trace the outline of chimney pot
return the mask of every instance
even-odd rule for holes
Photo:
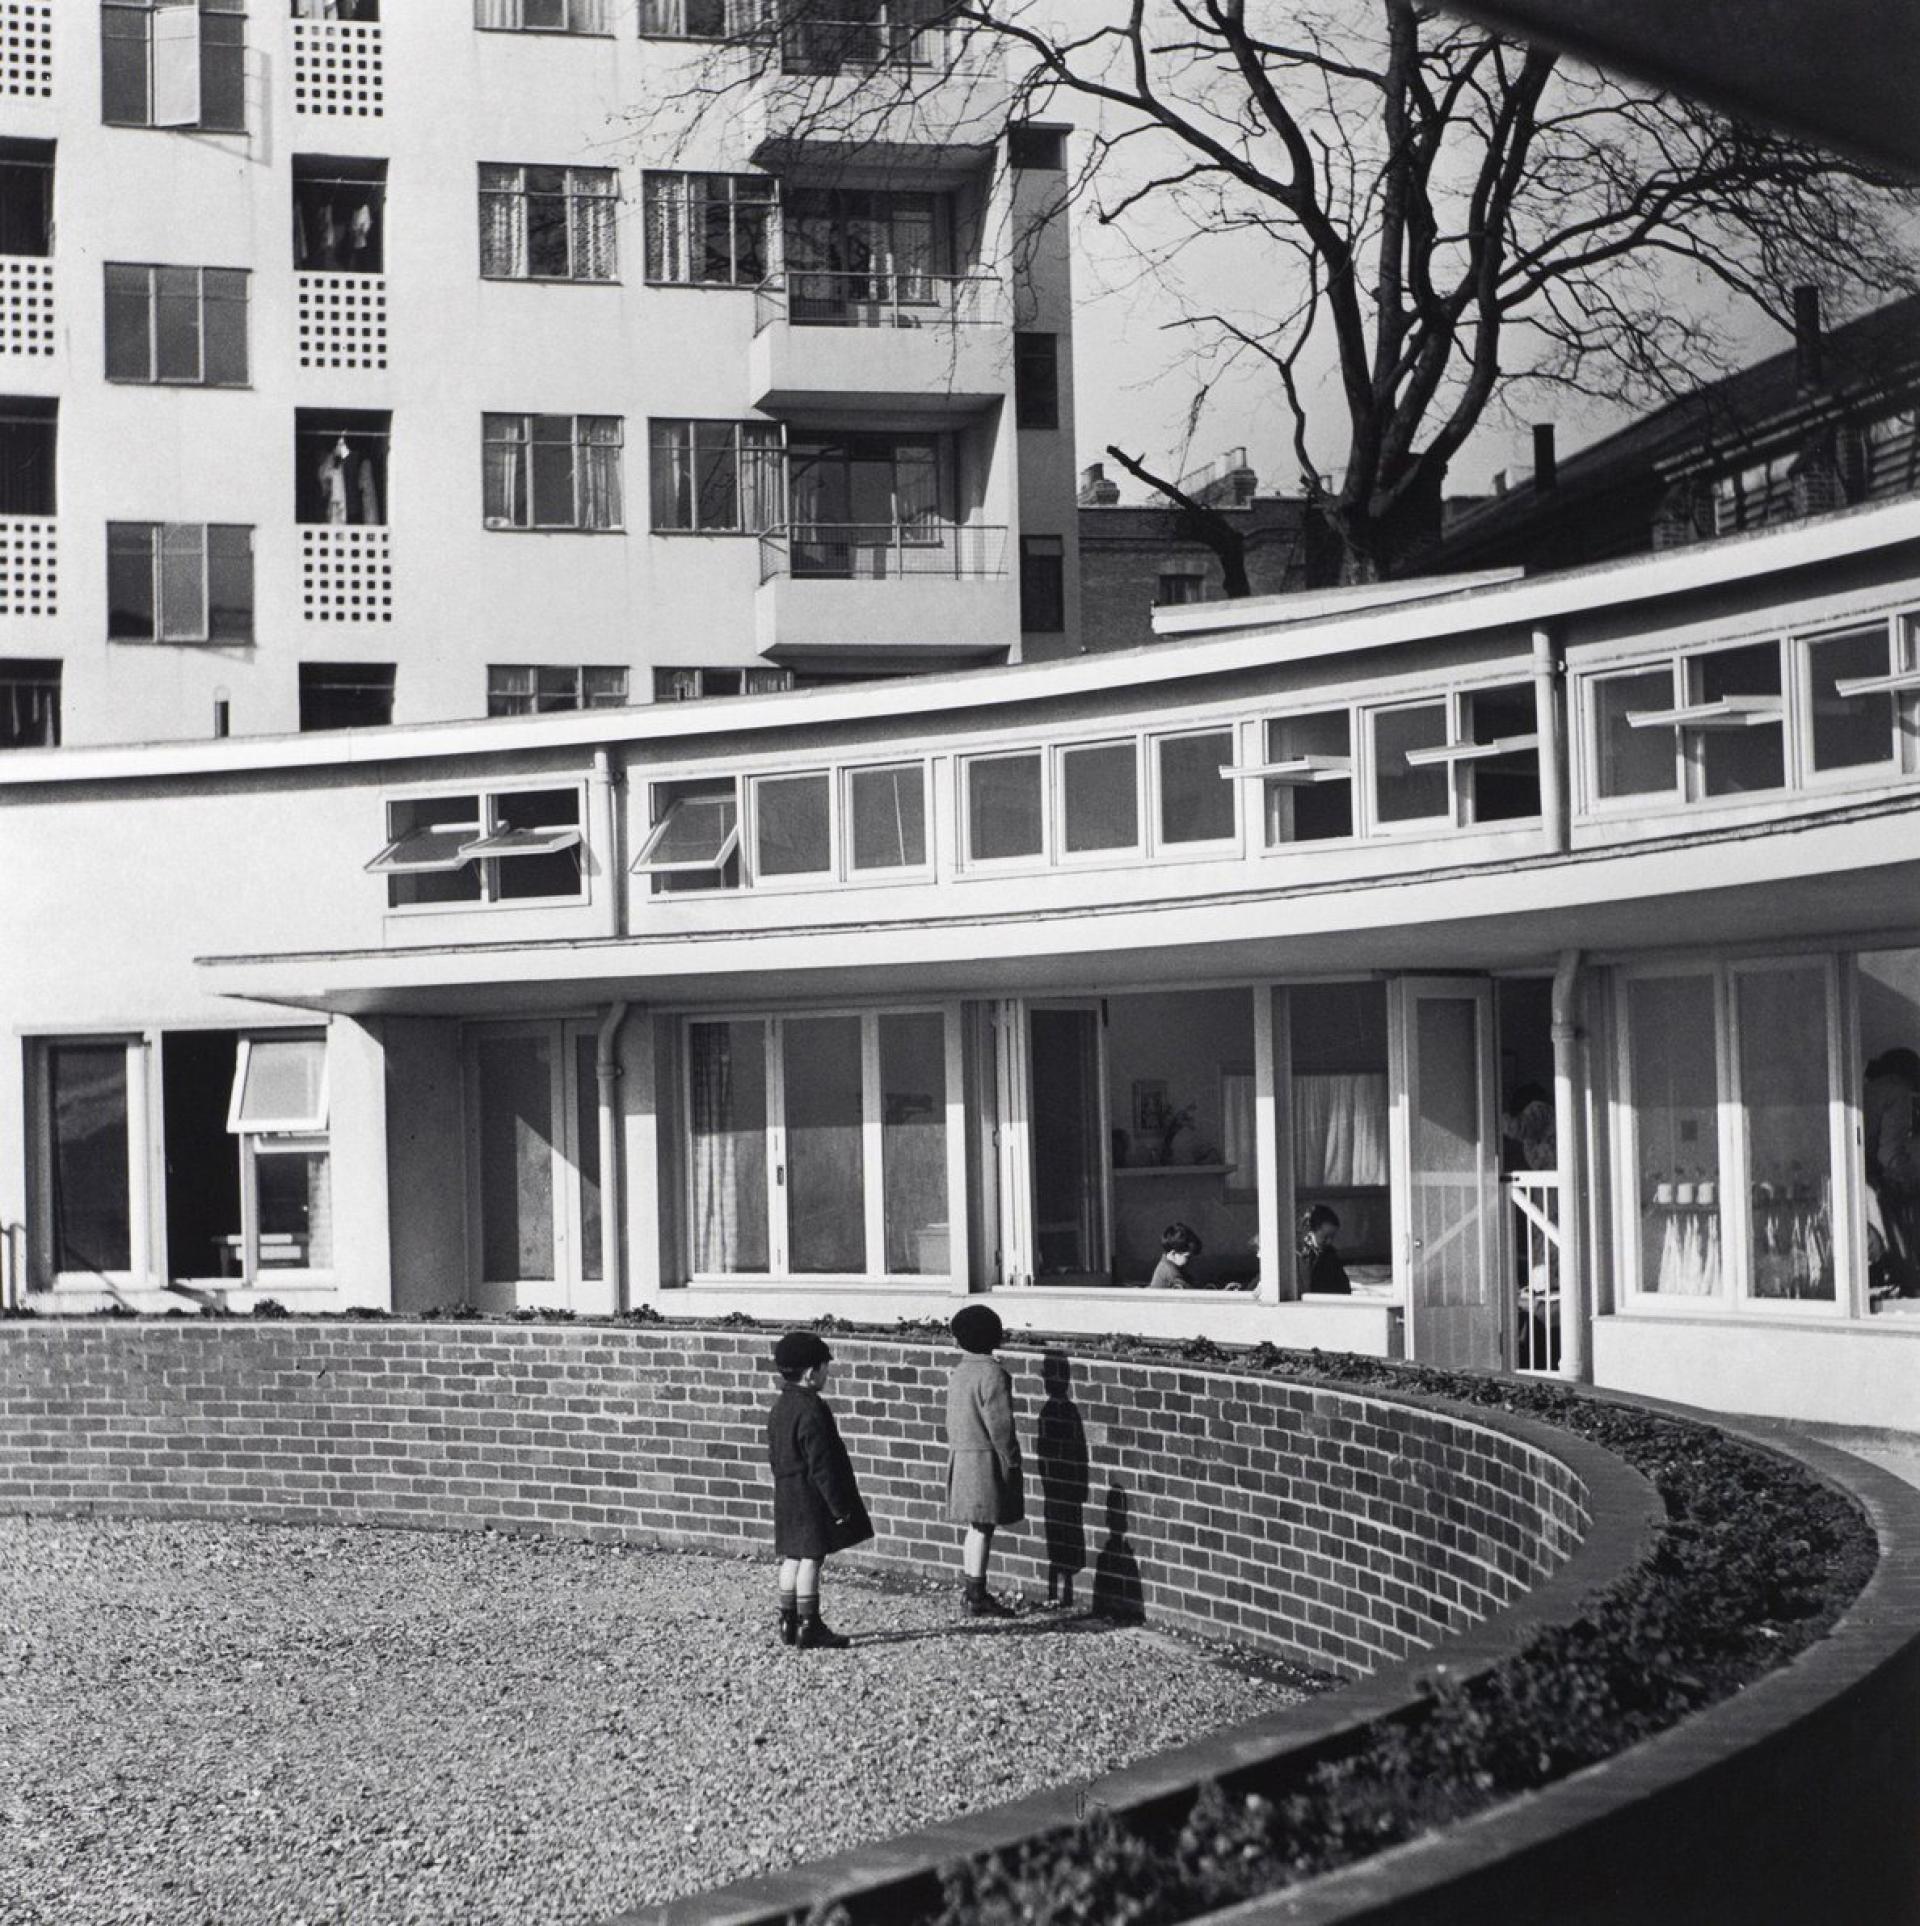
[[[1535,424],[1532,431],[1534,462],[1534,486],[1537,493],[1551,492],[1557,485],[1556,433],[1554,423]]]
[[[1803,284],[1793,288],[1793,308],[1797,382],[1801,388],[1814,388],[1821,384],[1823,377],[1823,331],[1821,291],[1817,285]]]

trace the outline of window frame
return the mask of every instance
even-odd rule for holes
[[[1053,810],[1049,794],[1049,764],[1052,745],[1044,741],[1036,743],[1013,743],[988,747],[954,756],[954,767],[958,793],[956,815],[959,867],[965,873],[996,875],[1022,870],[1039,871],[1053,866]],[[983,763],[1028,759],[1037,764],[1039,775],[1038,814],[1041,846],[1035,852],[1003,856],[980,855],[974,850],[971,799],[972,771]]]
[[[107,522],[109,579],[107,641],[146,646],[213,646],[253,644],[257,639],[258,604],[253,524],[236,524],[123,522]],[[115,633],[111,590],[115,530],[148,530],[152,629],[148,634]],[[214,530],[245,533],[246,620],[243,632],[214,634],[213,559],[211,537]],[[197,633],[169,631],[167,611],[167,536],[170,531],[176,534],[197,530],[201,623]],[[230,566],[236,557],[225,558]]]
[[[1914,616],[1890,612],[1789,631],[1789,708],[1795,723],[1789,748],[1790,758],[1797,758],[1798,785],[1809,790],[1833,788],[1913,773],[1920,764],[1920,637]],[[1875,686],[1870,692],[1887,694],[1891,707],[1889,753],[1878,761],[1820,770],[1816,762],[1813,655],[1821,644],[1869,634],[1875,627],[1884,631],[1884,668],[1880,675],[1864,679]],[[1869,694],[1859,678],[1841,678],[1835,688]]]
[[[246,25],[248,17],[244,0],[193,0],[190,7],[171,0],[99,0],[102,47],[101,116],[105,126],[160,131],[246,134]],[[193,40],[195,115],[191,120],[155,117],[162,110],[156,96],[156,50],[168,38]],[[110,110],[113,61],[106,50],[116,42],[129,43],[138,40],[142,49],[143,110],[140,118],[116,118]],[[209,121],[207,117],[209,94],[229,93],[236,99],[237,119]],[[108,33],[109,18],[140,16],[145,24],[141,33]],[[155,27],[165,15],[192,20],[191,33],[174,28],[169,36],[156,36]],[[207,21],[238,21],[238,41],[219,35],[208,37]],[[217,84],[209,85],[209,67]]]
[[[815,888],[842,880],[843,786],[834,767],[798,765],[790,768],[764,769],[747,775],[741,780],[744,886],[757,892]],[[761,795],[770,785],[816,781],[823,787],[827,803],[826,862],[818,869],[767,874],[762,865]]]
[[[1149,779],[1143,761],[1145,750],[1142,734],[1133,731],[1053,744],[1050,759],[1051,796],[1043,798],[1048,807],[1052,861],[1060,867],[1095,867],[1147,856],[1150,848]],[[1075,851],[1068,848],[1067,760],[1074,754],[1117,749],[1124,746],[1133,752],[1134,830],[1132,843]]]
[[[567,414],[483,410],[482,525],[487,533],[520,534],[626,534],[625,416]],[[565,420],[569,425],[568,436],[571,518],[564,521],[537,520],[540,469],[535,451],[561,446],[557,438],[536,435],[536,424]],[[612,521],[582,520],[582,511],[594,493],[587,485],[591,450],[610,449],[613,455],[605,464],[613,479]],[[508,473],[506,513],[496,513],[492,496],[497,450],[515,456]],[[612,425],[612,438],[595,442],[582,435],[585,424]],[[512,500],[523,492],[528,520],[515,520],[511,514]],[[497,423],[520,423],[524,431],[520,436],[496,434]]]
[[[1357,703],[1349,699],[1265,713],[1255,719],[1253,740],[1260,760],[1238,772],[1241,781],[1260,783],[1261,854],[1268,855],[1327,846],[1344,850],[1367,839],[1367,823],[1363,803],[1363,761]],[[1271,804],[1268,785],[1278,782],[1291,785],[1345,782],[1348,788],[1349,833],[1342,837],[1308,838],[1276,837],[1269,833]],[[1281,761],[1273,761],[1268,745],[1273,727],[1338,714],[1346,720],[1348,748],[1345,758],[1331,758],[1311,752]]]
[[[108,363],[104,379],[115,385],[224,388],[245,389],[251,387],[250,338],[250,269],[202,265],[109,261],[103,263],[103,287],[106,318],[105,346]],[[160,275],[186,273],[197,277],[193,299],[197,373],[190,376],[164,374],[160,370],[162,336]],[[148,373],[141,375],[112,371],[115,305],[136,298],[113,287],[115,273],[145,275],[145,291],[140,297]],[[215,301],[239,309],[239,373],[214,376],[207,374],[210,307]],[[208,295],[207,276],[227,276],[238,283],[239,295]]]
[[[907,756],[857,761],[835,765],[836,821],[835,849],[839,882],[860,887],[903,881],[926,880],[935,873],[935,823],[932,758]],[[853,784],[858,775],[917,768],[920,776],[922,851],[920,862],[895,865],[860,865],[855,862]]]
[[[787,436],[785,422],[739,417],[649,417],[648,422],[648,533],[673,537],[731,537],[757,540],[786,526],[789,512]],[[706,526],[700,522],[699,427],[724,425],[732,430],[735,523]],[[689,520],[684,524],[659,521],[661,483],[659,467],[663,430],[687,430],[688,494]],[[749,468],[767,455],[775,458],[772,464],[779,478],[777,515],[764,527],[754,525],[759,518],[748,513],[754,494],[748,482]],[[747,428],[770,430],[777,439],[748,450],[740,432]]]
[[[524,17],[528,0],[475,0],[475,27],[477,31],[522,33],[553,36],[613,38],[614,34],[608,0],[560,0],[561,9],[570,18],[577,14],[596,23],[549,25],[537,22],[529,24]],[[513,18],[484,18],[489,13],[517,16]]]
[[[397,663],[343,662],[328,660],[302,660],[297,666],[300,732],[324,733],[343,728],[392,727],[392,712],[397,682]],[[308,696],[318,699],[340,695],[364,695],[384,691],[387,712],[383,721],[309,722]],[[350,684],[340,672],[356,671],[362,680]],[[336,671],[331,680],[320,675],[320,671]]]
[[[487,718],[508,719],[529,715],[560,713],[581,713],[591,710],[631,707],[631,669],[627,664],[517,663],[487,663]],[[571,701],[548,700],[553,691],[542,691],[539,678],[570,674],[573,684]],[[589,677],[619,677],[619,699],[606,700],[606,690],[589,689]],[[529,686],[524,692],[496,686],[496,678],[523,674],[529,678]],[[526,706],[500,706],[518,703],[524,699]]]
[[[480,161],[477,186],[479,274],[482,281],[552,285],[613,286],[621,284],[619,239],[621,198],[619,169],[558,163]],[[533,270],[529,206],[536,193],[526,183],[530,171],[556,171],[565,178],[557,194],[541,193],[538,197],[564,201],[568,267],[564,274],[538,273]],[[605,206],[607,272],[600,274],[580,271],[580,226],[585,218],[581,210]],[[512,229],[512,246],[526,266],[518,274],[489,263],[489,201],[505,202]],[[605,180],[605,193],[576,185],[576,176]],[[516,175],[516,185],[508,186],[488,182],[489,171]]]
[[[756,289],[779,272],[784,201],[778,176],[761,173],[714,170],[647,168],[642,175],[643,279],[647,287],[740,290]],[[722,280],[693,272],[696,247],[694,182],[726,181],[729,276]],[[742,257],[751,250],[742,246],[743,209],[756,210],[760,226],[761,272],[750,277],[741,273]],[[684,276],[666,272],[673,249],[666,243],[667,226],[677,222],[688,271]],[[764,197],[741,195],[743,182],[765,188]],[[707,199],[700,204],[703,215],[715,204]],[[657,36],[698,40],[705,36]]]
[[[592,846],[589,840],[588,777],[556,772],[548,775],[459,785],[402,785],[383,792],[384,840],[374,856],[361,865],[363,873],[387,879],[386,916],[405,917],[524,910],[548,911],[584,907],[592,902]],[[572,825],[554,825],[540,845],[501,846],[503,838],[534,833],[515,829],[503,820],[499,804],[508,797],[571,791],[576,799]],[[519,895],[503,893],[499,866],[526,857],[560,853],[566,849],[578,849],[578,885],[574,892]],[[454,874],[474,864],[480,885],[478,895],[455,900],[407,903],[394,900],[394,880],[412,875]],[[475,813],[398,831],[393,828],[395,808],[466,802],[475,802]],[[446,834],[469,831],[465,845],[438,852],[429,860],[404,860],[399,853],[407,839],[436,831]]]
[[[64,657],[0,657],[0,704],[12,718],[22,714],[21,698],[25,696],[29,710],[43,710],[45,722],[42,732],[51,740],[39,741],[0,739],[0,753],[60,746],[61,737]],[[24,729],[16,730],[9,724],[8,736],[26,733]]]
[[[1013,336],[1015,428],[1035,432],[1057,431],[1061,425],[1059,335],[1053,330],[1017,330]]]
[[[1236,769],[1240,761],[1241,725],[1237,717],[1212,722],[1145,731],[1143,735],[1150,795],[1147,812],[1148,853],[1158,857],[1182,860],[1198,860],[1241,855],[1244,850],[1244,814],[1240,782],[1234,774],[1220,777],[1228,793],[1233,825],[1228,836],[1174,841],[1167,836],[1165,822],[1165,783],[1162,761],[1163,750],[1167,744],[1223,734],[1227,740],[1226,761],[1220,765],[1222,770]]]

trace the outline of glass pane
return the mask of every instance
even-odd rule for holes
[[[204,639],[208,636],[205,561],[205,530],[199,525],[165,525],[161,531],[161,601],[163,638]]]
[[[1824,771],[1881,764],[1891,760],[1895,752],[1895,702],[1890,692],[1842,697],[1834,686],[1839,682],[1885,676],[1889,671],[1888,639],[1884,625],[1808,643],[1808,681],[1814,769]]]
[[[109,264],[105,271],[106,372],[109,379],[147,381],[153,378],[150,341],[150,271],[144,267]]]
[[[596,1280],[603,1277],[601,1171],[596,1037],[588,1032],[576,1035],[574,1052],[576,1157],[580,1226],[580,1272],[583,1279]]]
[[[861,1273],[867,1269],[863,1127],[861,1021],[857,1016],[786,1021],[784,1028],[784,1084],[790,1269],[796,1273]]]
[[[576,525],[577,517],[574,495],[575,462],[572,419],[567,417],[535,417],[532,452],[533,521],[536,526],[563,527]]]
[[[1629,1062],[1639,1161],[1640,1285],[1643,1290],[1671,1296],[1712,1296],[1719,1292],[1721,1275],[1716,1024],[1713,979],[1701,975],[1633,980],[1628,989]]]
[[[48,1048],[50,1113],[53,1265],[57,1272],[127,1272],[131,1266],[126,1045],[116,1042],[99,1044],[62,1044]]]
[[[1751,1293],[1755,1298],[1833,1300],[1835,1291],[1832,1225],[1825,972],[1817,966],[1735,975],[1742,1102],[1749,1136]]]
[[[553,1131],[548,1037],[541,1035],[483,1038],[477,1047],[483,1276],[486,1281],[549,1280],[554,1276],[552,1169]]]
[[[766,1034],[763,1020],[699,1022],[689,1026],[689,1154],[691,1170],[691,1258],[695,1274],[765,1273],[768,1268]]]
[[[244,384],[248,377],[246,279],[245,272],[204,269],[205,298],[203,313],[204,359],[202,378],[209,383]]]
[[[1267,840],[1270,845],[1286,842],[1344,838],[1354,834],[1351,776],[1304,783],[1271,782],[1266,785]],[[1266,726],[1266,760],[1277,763],[1292,762],[1311,757],[1351,760],[1351,717],[1345,709],[1274,720]]]
[[[330,1157],[327,1149],[315,1146],[286,1149],[261,1145],[256,1150],[254,1161],[260,1244],[258,1257],[261,1267],[280,1265],[316,1269],[332,1267],[331,1233]]]
[[[1780,788],[1785,782],[1783,727],[1778,721],[1755,726],[1697,731],[1704,795],[1714,796]],[[1693,700],[1708,703],[1733,695],[1779,695],[1781,687],[1779,645],[1772,642],[1695,657],[1689,665]]]
[[[155,322],[157,377],[163,381],[199,382],[200,378],[200,291],[198,270],[162,267],[155,269]]]
[[[853,771],[848,781],[852,825],[851,863],[855,870],[923,866],[926,860],[924,779],[921,765],[916,763]]]
[[[1105,1201],[1105,1123],[1101,1113],[1099,1011],[1085,1008],[1034,1008],[1030,1014],[1030,1076],[1031,1081],[1035,1281],[1091,1277],[1107,1273]]]
[[[643,850],[643,861],[661,866],[685,864],[715,865],[735,828],[736,802],[732,781],[708,787],[663,786],[655,794],[656,825]]]
[[[1166,845],[1231,840],[1235,829],[1233,780],[1221,777],[1220,770],[1235,761],[1232,731],[1217,731],[1200,735],[1165,739],[1158,743],[1160,838]]]
[[[1042,852],[1041,760],[1038,754],[982,759],[968,765],[969,854],[975,861],[1037,856]]]
[[[947,1175],[945,1025],[939,1012],[881,1016],[878,1020],[880,1062],[886,1263],[888,1274],[945,1275],[950,1269]]]
[[[1416,999],[1417,1100],[1412,1109],[1411,1161],[1412,1173],[1411,1218],[1420,1305],[1424,1307],[1478,1305],[1485,1297],[1487,1269],[1483,1262],[1482,1176],[1477,1007],[1471,998],[1430,995]]]
[[[1606,678],[1593,683],[1596,793],[1602,798],[1673,792],[1677,786],[1677,763],[1674,731],[1665,727],[1633,728],[1626,719],[1633,713],[1665,713],[1674,707],[1672,671],[1664,667],[1657,670]]]
[[[1472,822],[1485,823],[1532,819],[1541,813],[1539,749],[1535,746],[1465,764]],[[1465,698],[1471,740],[1478,745],[1537,734],[1537,713],[1534,692],[1530,684],[1520,684],[1475,692]]]
[[[252,1039],[247,1055],[247,1066],[238,1109],[238,1121],[243,1127],[324,1128],[321,1095],[325,1061],[325,1040],[319,1037]]]
[[[757,868],[762,877],[824,873],[831,869],[830,811],[830,779],[825,774],[757,781],[754,786]]]
[[[151,524],[108,524],[108,633],[110,638],[152,638],[155,634],[153,546],[158,530]]]
[[[1139,840],[1137,790],[1137,752],[1131,742],[1065,751],[1062,756],[1064,847],[1069,853],[1135,848]]]
[[[1378,712],[1373,717],[1374,778],[1377,818],[1384,824],[1448,819],[1451,810],[1447,769],[1444,763],[1416,766],[1406,761],[1408,750],[1438,746],[1446,742],[1448,733],[1446,704],[1435,703]]]

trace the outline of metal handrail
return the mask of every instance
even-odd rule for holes
[[[783,73],[827,76],[848,69],[925,69],[940,75],[981,71],[992,65],[991,56],[970,55],[972,31],[929,23],[911,13],[858,20],[810,16],[776,21]]]
[[[869,524],[792,523],[769,529],[760,536],[761,582],[777,578],[876,581],[909,577],[986,578],[1005,574],[1007,527],[920,519],[909,523]]]
[[[794,325],[884,328],[993,324],[1004,318],[998,311],[999,276],[988,274],[939,274],[916,270],[877,270],[869,271],[792,269],[762,281],[756,288],[756,334],[782,319]]]

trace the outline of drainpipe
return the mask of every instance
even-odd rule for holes
[[[1584,1105],[1579,1062],[1580,1029],[1576,1019],[1582,953],[1571,948],[1561,953],[1552,984],[1551,1015],[1557,1145],[1560,1180],[1560,1375],[1575,1381],[1590,1381],[1589,1328],[1592,1301],[1587,1272],[1585,1241],[1586,1146],[1584,1140]]]
[[[1540,769],[1542,815],[1551,853],[1564,855],[1570,844],[1570,825],[1567,741],[1564,707],[1564,662],[1555,631],[1542,626],[1532,633],[1533,667]]]
[[[627,911],[628,880],[625,863],[624,819],[618,792],[619,782],[607,747],[595,749],[590,778],[594,818],[594,840],[605,856],[605,872],[608,886],[610,933],[617,938],[628,934]]]
[[[624,1252],[624,1220],[621,1151],[622,1136],[617,1101],[620,1072],[617,1060],[617,1043],[629,1006],[624,1000],[610,1004],[596,1034],[596,1060],[601,1208],[602,1265],[612,1305],[616,1312],[628,1308],[623,1302]]]

